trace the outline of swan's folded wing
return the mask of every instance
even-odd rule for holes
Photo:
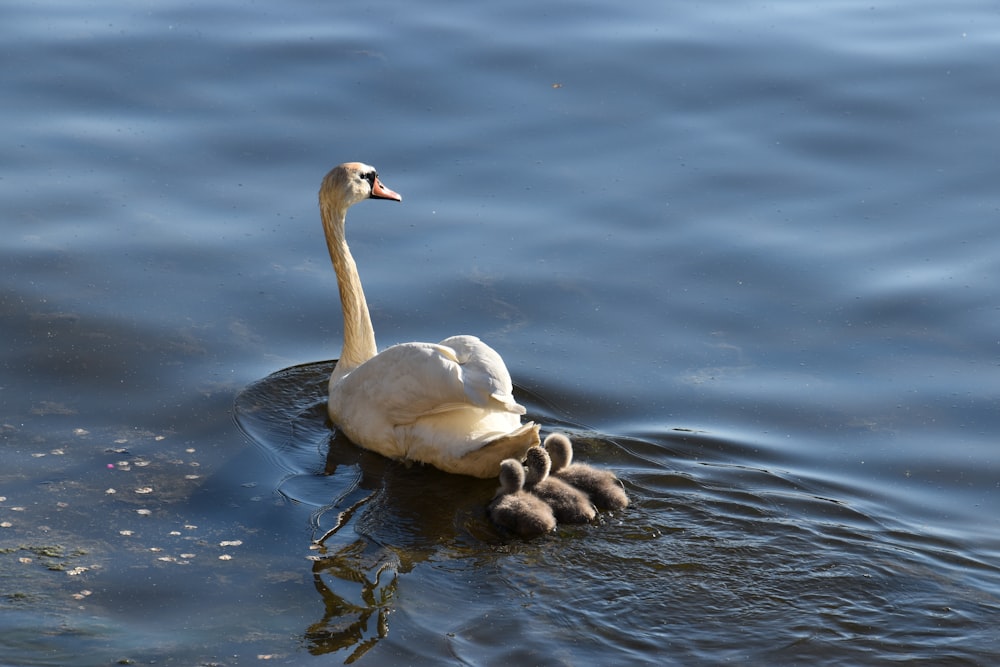
[[[502,405],[506,411],[524,415],[525,409],[515,402],[513,395],[513,384],[508,370],[500,355],[490,347],[474,336],[461,335],[444,339],[439,345],[452,349],[461,368],[464,388],[470,402],[480,406],[490,406],[493,400]]]
[[[454,337],[448,340],[458,345],[423,343],[405,343],[388,348],[354,370],[340,382],[336,391],[349,401],[360,401],[376,407],[395,424],[409,424],[423,416],[437,414],[471,406],[487,410],[524,414],[525,410],[513,400],[509,375],[499,355],[473,337]],[[493,354],[486,354],[479,346]]]

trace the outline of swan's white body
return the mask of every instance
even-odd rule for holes
[[[321,185],[319,198],[326,239],[337,278],[344,320],[343,352],[330,379],[328,409],[331,420],[356,444],[391,458],[428,463],[444,471],[481,477],[497,477],[503,459],[522,457],[527,449],[539,443],[538,425],[520,422],[525,409],[514,401],[511,377],[500,355],[474,336],[454,336],[437,343],[402,343],[377,353],[372,325],[359,275],[344,236],[346,212],[351,205],[369,198],[401,200],[400,196],[380,183],[373,167],[360,163],[345,163],[331,170]]]

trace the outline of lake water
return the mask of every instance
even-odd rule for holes
[[[449,3],[68,2],[10,3],[1,8],[0,328],[0,663],[13,665],[206,664],[618,664],[987,665],[1000,661],[1000,366],[999,9],[989,0],[803,3],[513,2],[484,6]],[[342,338],[337,293],[319,223],[315,191],[328,168],[347,159],[372,163],[403,203],[366,202],[350,210],[348,233],[365,285],[380,345],[476,333],[503,354],[532,418],[575,437],[579,458],[618,473],[633,501],[628,509],[527,542],[493,530],[483,510],[496,484],[392,463],[332,436],[324,418],[324,385]]]

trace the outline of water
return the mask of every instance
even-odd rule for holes
[[[383,2],[346,7],[294,2],[278,6],[219,3],[49,3],[4,7],[0,173],[3,208],[0,391],[0,648],[5,664],[434,663],[503,664],[993,664],[1000,655],[1000,531],[996,442],[1000,401],[995,83],[1000,15],[991,3],[517,3],[490,8]],[[341,341],[336,291],[321,237],[314,195],[327,168],[354,158],[374,164],[404,203],[367,202],[352,209],[347,232],[364,280],[380,345],[474,332],[503,353],[533,419],[576,436],[581,458],[618,472],[634,502],[628,510],[527,543],[493,531],[483,511],[494,484],[398,466],[332,437],[323,419],[322,386]]]

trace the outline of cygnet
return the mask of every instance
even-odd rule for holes
[[[612,472],[595,468],[586,464],[572,463],[573,453],[572,444],[568,437],[560,433],[553,433],[545,438],[544,446],[551,459],[551,475],[585,492],[593,504],[600,510],[620,510],[628,506],[629,501],[620,481]]]
[[[525,472],[521,463],[513,459],[506,459],[500,463],[500,486],[488,508],[488,515],[495,525],[524,537],[533,537],[552,531],[556,525],[556,520],[552,510],[543,500],[524,490]]]
[[[551,461],[546,450],[539,446],[533,446],[526,451],[526,471],[524,488],[542,499],[551,507],[557,521],[565,523],[585,523],[593,519],[596,515],[595,507],[584,493],[561,480],[549,476]]]

